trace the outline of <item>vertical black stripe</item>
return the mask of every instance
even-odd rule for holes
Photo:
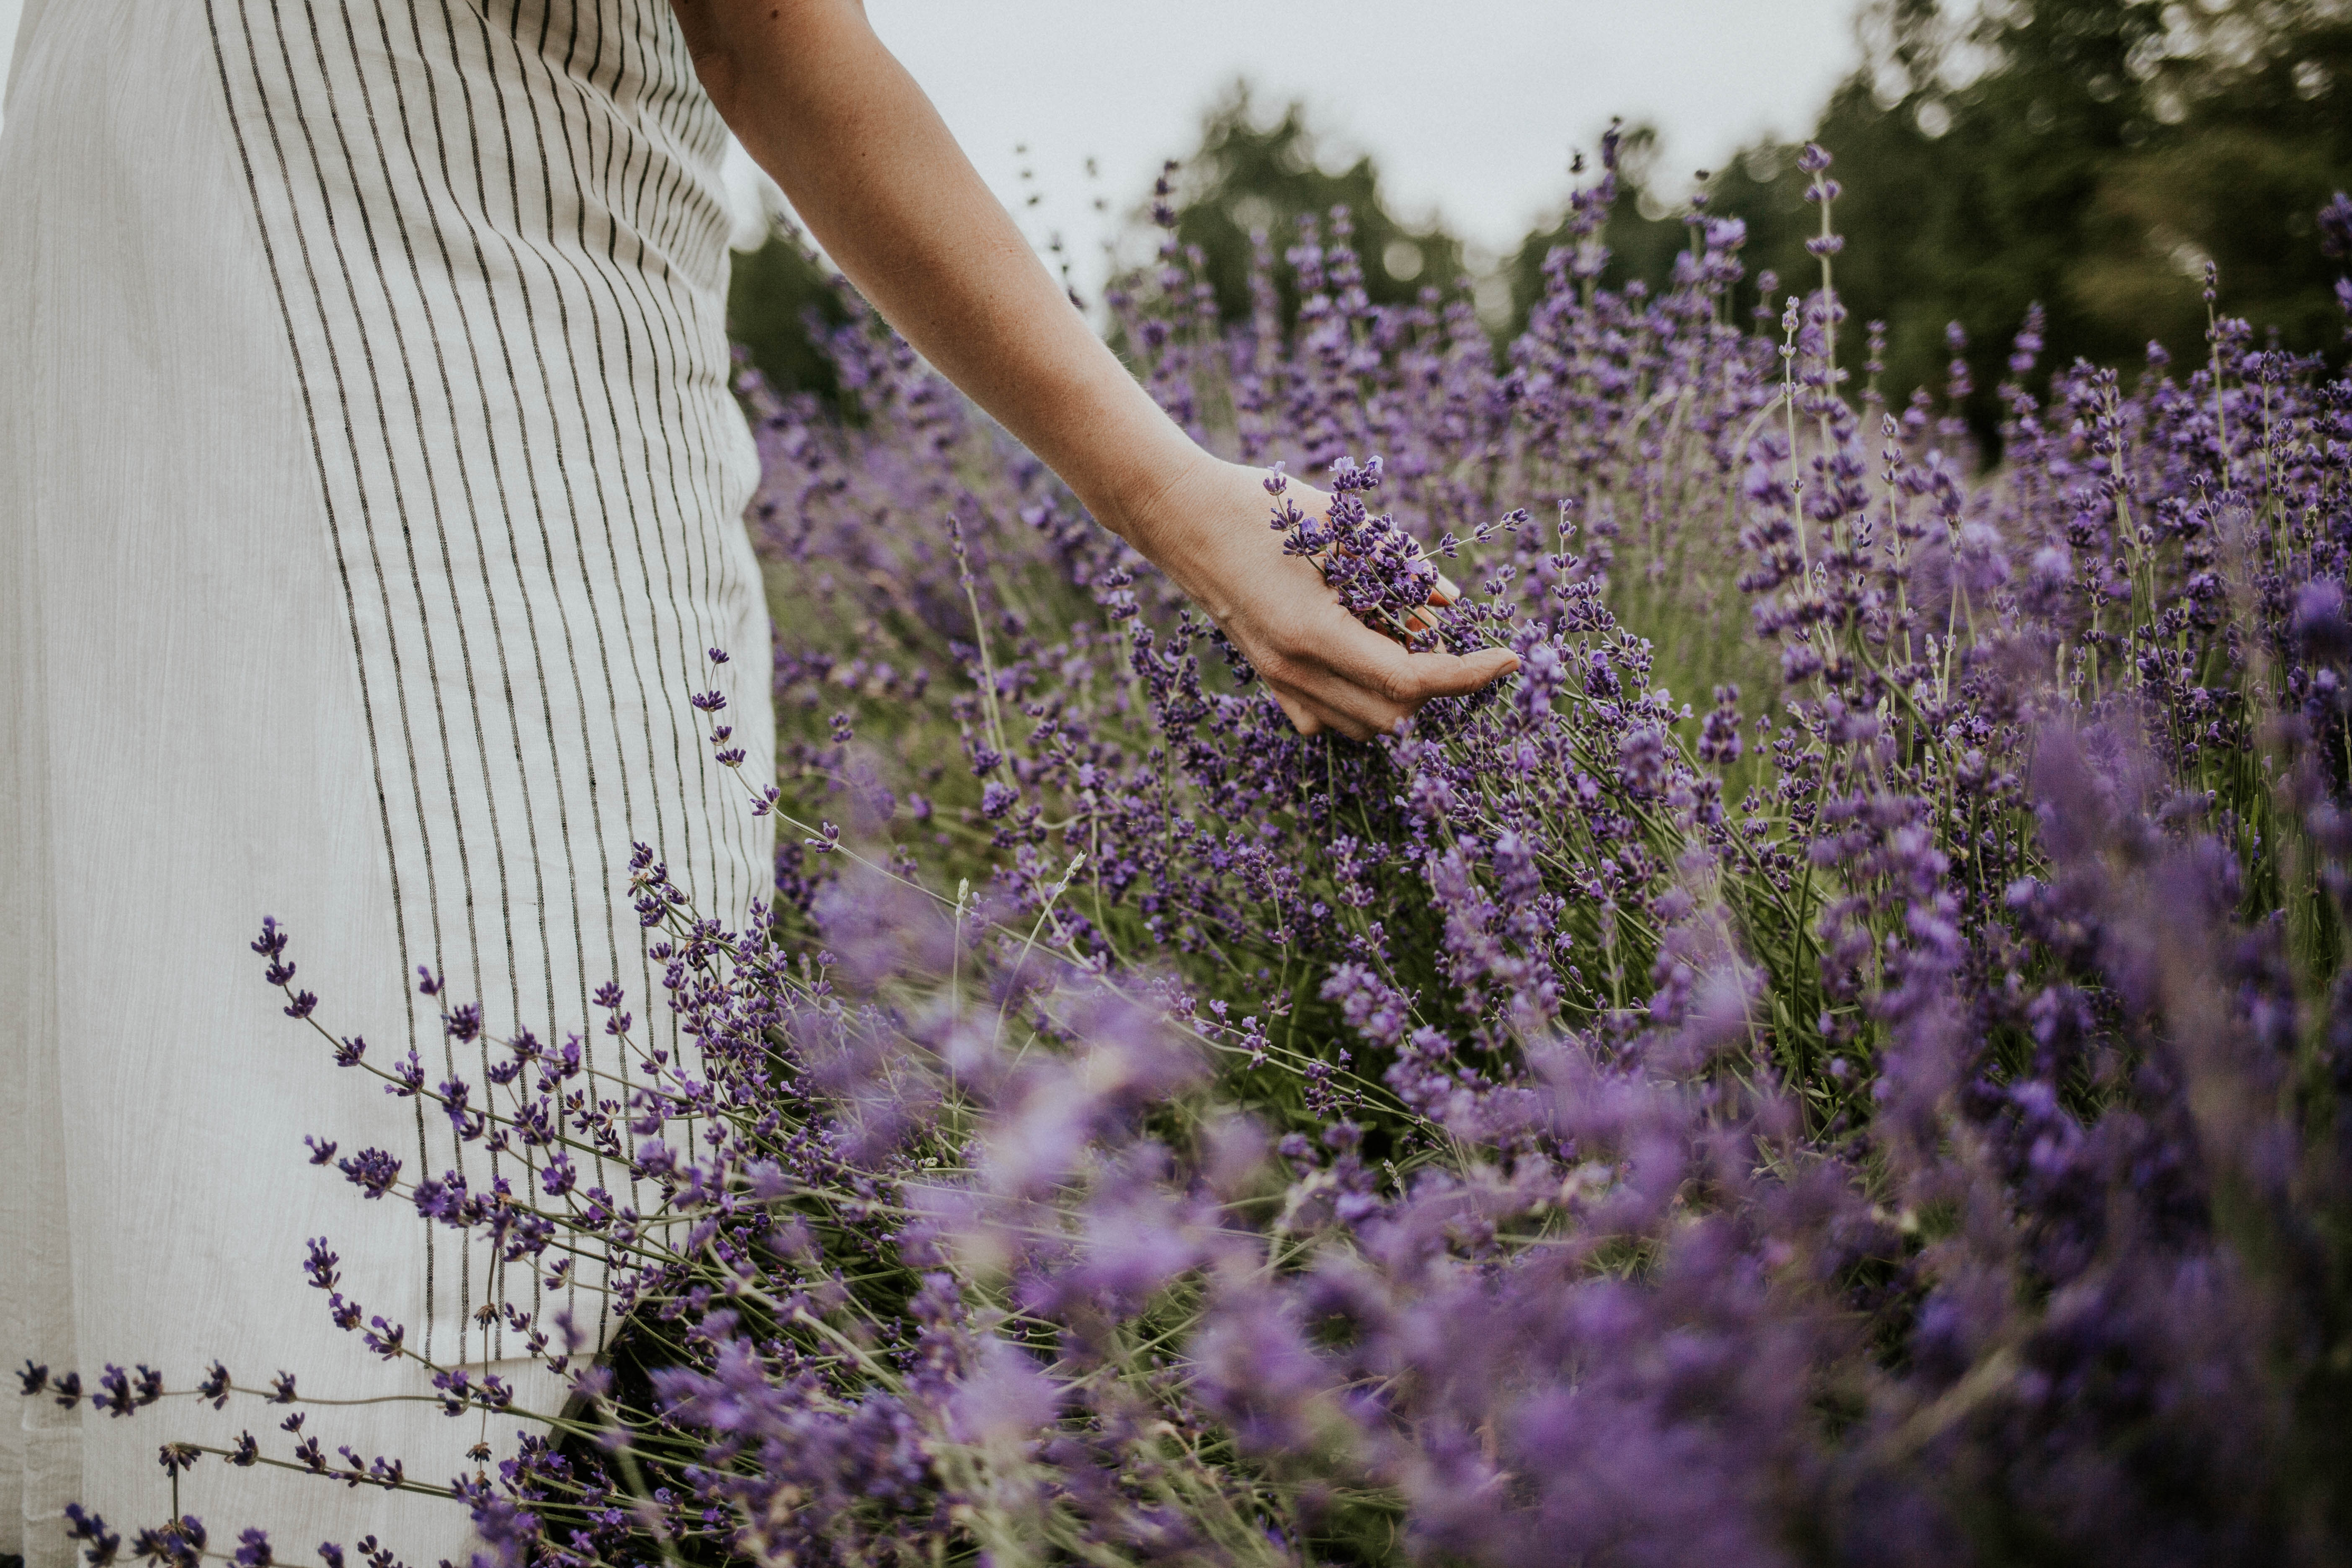
[[[513,267],[514,290],[523,316],[522,335],[540,368],[542,388],[547,381],[516,237],[520,225],[519,174],[514,165],[510,136],[506,146],[509,221],[501,226],[490,211],[491,165],[485,163],[473,80],[461,68],[457,74],[473,154],[476,196],[482,212],[478,234],[478,256],[491,306],[508,390],[519,413],[521,467],[546,573],[542,592],[553,605],[566,667],[572,673],[576,708],[585,712],[562,575],[557,565],[539,472],[532,455],[530,398],[526,395],[488,255],[479,251],[478,234],[487,230]],[[573,988],[583,1042],[593,1042],[584,939],[579,910],[581,884],[572,813],[562,779],[565,736],[554,722],[545,658],[539,659],[549,759],[556,787],[557,835],[564,853],[565,923],[572,936]],[[507,116],[503,89],[490,58],[487,27],[481,28],[488,78],[483,89],[491,97],[503,127]],[[465,52],[446,0],[441,6],[452,60],[462,63]],[[509,507],[505,521],[518,575],[530,587],[514,536],[519,521]],[[582,756],[593,819],[593,757]],[[593,1163],[600,1185],[609,1180],[601,1156]],[[610,900],[608,875],[602,883]]]
[[[713,490],[713,464],[707,407],[686,396],[694,333],[688,319],[692,307],[679,299],[677,277],[667,257],[653,249],[642,226],[635,229],[636,264],[629,275],[641,283],[677,372],[669,381],[679,420],[679,437],[665,446],[666,468],[684,527],[680,543],[685,570],[684,603],[695,610],[691,653],[683,648],[688,628],[680,617],[681,660],[698,674],[704,648],[711,645],[713,629],[700,616],[705,594],[695,582],[696,556],[700,555],[706,584],[709,575],[705,528],[719,500]],[[675,39],[675,27],[641,6],[635,13],[646,93],[657,129],[675,140],[678,131],[665,116],[692,104],[677,88],[676,49],[663,50],[659,45]],[[715,765],[695,745],[699,807],[705,824],[719,823],[730,804],[722,786],[713,801]],[[689,879],[709,887],[718,881],[717,841],[706,837],[704,875],[696,876],[689,837],[684,863]],[[666,204],[674,198],[685,170],[674,160],[667,160],[663,180],[656,188],[656,198]],[[689,735],[699,735],[689,709],[673,708],[674,719]],[[638,175],[639,193],[655,162],[655,141],[646,137],[646,168]],[[681,457],[691,500],[677,495]],[[657,35],[649,40],[643,30],[650,24]]]
[[[567,58],[565,76],[572,76],[572,91],[568,96],[560,91],[564,79],[554,72],[553,62],[542,59],[540,66],[549,76],[551,88],[558,89],[548,95],[554,106],[559,121],[559,142],[569,152],[572,145],[569,111],[565,108],[566,96],[579,99],[587,138],[593,151],[594,123],[600,117],[596,111],[597,106],[590,89],[593,84],[593,61],[587,83],[583,84],[569,69],[571,60]],[[663,689],[674,705],[677,702],[681,695],[680,686],[696,679],[699,675],[698,651],[690,656],[684,655],[682,650],[681,667],[674,678],[677,684],[665,681]],[[587,206],[583,187],[577,183],[578,166],[575,161],[572,166],[576,188],[582,190],[583,197],[580,203],[575,225],[582,249],[586,250],[586,217]],[[612,293],[611,279],[600,268],[592,268],[598,276],[598,281],[604,285],[608,294]],[[684,726],[691,738],[695,733],[691,720],[691,710],[687,709],[683,716],[686,721]],[[600,371],[603,367],[601,324],[597,327]],[[646,973],[646,982],[648,994],[652,991],[650,967],[648,963]],[[623,74],[623,68],[616,62],[615,76],[616,88]],[[622,316],[622,324],[625,334],[627,331],[628,313],[625,310]],[[702,761],[698,748],[698,766],[707,769],[708,764]],[[684,868],[691,878],[694,869],[689,861]],[[673,731],[674,748],[677,742],[677,726],[674,725]],[[609,377],[605,381],[608,405],[610,399]],[[649,752],[652,742],[649,727],[646,739]],[[709,507],[693,509],[693,512],[708,512]],[[616,268],[625,278],[631,276],[627,270]],[[623,471],[625,476],[634,465],[625,465]],[[656,802],[656,826],[659,826],[658,802]],[[687,521],[694,514],[689,511],[680,521]],[[640,695],[643,700],[642,674],[640,673]],[[640,554],[642,554],[642,535],[639,536]],[[689,588],[688,600],[696,598]],[[650,725],[650,712],[646,716],[646,724]],[[598,53],[601,57],[602,43],[600,38]],[[618,296],[614,294],[615,304],[619,304]],[[654,841],[658,845],[663,839],[656,837]],[[608,145],[615,138],[608,136]],[[623,585],[625,590],[626,583],[624,578]],[[634,508],[633,496],[629,500]],[[618,226],[610,226],[616,231]],[[659,646],[656,639],[656,652]]]
[[[530,654],[530,674],[540,699],[540,737],[551,742],[549,768],[557,801],[558,831],[565,819],[561,753],[551,746],[556,731],[535,607],[539,595],[532,591],[511,523],[512,489],[500,452],[491,390],[465,290],[456,287],[463,263],[451,259],[441,218],[443,205],[465,230],[475,274],[481,279],[479,308],[488,316],[500,362],[506,368],[509,391],[520,405],[520,389],[496,290],[487,286],[492,272],[481,238],[488,214],[485,200],[482,223],[468,216],[450,167],[449,140],[443,127],[439,73],[428,63],[424,71],[426,122],[432,127],[438,189],[416,150],[407,117],[407,96],[396,93],[415,174],[425,195],[466,341],[477,401],[485,416],[480,421],[482,447],[490,470],[493,493],[518,593]],[[553,937],[547,925],[546,863],[538,842],[538,812],[526,807],[525,823],[533,871],[548,1015],[543,1019],[551,1043],[559,1043]],[[471,100],[454,59],[476,165],[478,190],[482,175]],[[516,766],[527,792],[530,775],[519,712],[513,739]],[[427,57],[420,17],[413,5],[409,7],[410,36],[420,58]],[[482,514],[468,492],[468,503],[478,549],[483,551],[487,580],[488,554],[482,537]],[[379,2],[377,13],[387,56],[397,50]],[[522,436],[522,466],[529,478],[528,432]]]
[[[445,615],[457,641],[478,737],[480,721],[461,602],[435,495],[434,510],[445,570],[434,580],[420,564],[394,415],[385,398],[374,333],[362,325],[357,333],[388,488],[418,627],[449,816],[465,936],[464,980],[444,953],[441,959],[443,979],[465,986],[463,994],[484,994],[481,944],[464,795],[457,780],[458,750],[452,741],[435,626]],[[344,129],[335,79],[312,0],[303,3],[325,115],[341,166],[336,174],[352,193],[345,204],[356,220],[366,254],[360,272],[373,279],[383,304],[383,318],[410,393],[418,450],[430,454],[407,344],[359,169]],[[328,237],[335,253],[354,323],[366,321],[342,226],[337,224],[326,170],[303,107],[303,94],[289,58],[289,97],[318,170]],[[473,1246],[459,1250],[459,1300],[471,1309],[474,1292]],[[472,1183],[466,1145],[454,1121],[449,1130],[451,1167]],[[456,1042],[444,1030],[443,1051],[448,1079],[459,1079]],[[495,849],[499,838],[494,800],[486,773],[488,826]],[[457,1359],[466,1361],[468,1316],[460,1316]],[[420,801],[419,818],[429,843],[432,826]],[[280,47],[286,45],[283,16],[278,15]],[[487,748],[477,745],[477,759],[487,768]],[[427,494],[432,493],[429,456],[425,458]]]
[[[730,487],[742,443],[723,362],[724,213],[710,196],[721,132],[659,0],[489,17],[439,0],[440,27],[429,28],[419,0],[338,0],[237,2],[245,59],[235,62],[210,0],[215,58],[300,388],[360,683],[413,1047],[425,1026],[406,980],[414,952],[494,1009],[503,990],[526,1011],[530,971],[551,1042],[575,1019],[590,1045],[596,1098],[626,1093],[628,1063],[596,1037],[588,989],[630,963],[643,1039],[684,1046],[615,875],[627,838],[651,842],[708,908],[736,917],[743,876],[768,882],[732,782],[710,760],[688,695],[701,685],[703,648],[730,639],[759,583],[744,572]],[[455,1282],[459,1306],[511,1296],[500,1259],[460,1247]],[[427,1226],[425,1351],[435,1353],[443,1276]],[[246,126],[266,125],[277,178],[257,162]],[[488,1068],[487,1042],[463,1068],[444,1036],[448,1077]],[[425,1106],[415,1115],[419,1174],[431,1173]],[[517,931],[525,895],[539,906],[538,931]]]
[[[303,91],[278,0],[271,0],[271,18],[285,71],[284,91],[318,184],[325,247],[332,251],[365,377],[367,395],[375,406],[377,434],[383,445],[394,514],[417,611],[416,619],[441,764],[441,781],[448,801],[467,942],[467,969],[476,972],[470,866],[433,633],[434,617],[417,561],[386,409],[382,394],[374,344],[356,287],[328,170],[303,104]],[[362,415],[339,371],[345,436],[359,491],[361,517],[366,531],[402,703],[404,736],[408,735],[408,691],[401,674],[397,618],[392,607],[390,576],[383,567],[375,513],[365,480],[366,461],[358,449]],[[451,974],[433,851],[434,834],[421,784],[418,749],[410,739],[410,771],[431,907],[435,970],[446,982]],[[369,227],[356,176],[333,105],[333,89],[319,44],[315,20],[305,0],[320,79],[316,85],[343,153],[342,179],[353,195],[349,205],[365,230]],[[471,1247],[457,1247],[460,1300],[470,1300]],[[464,1174],[466,1165],[464,1146],[453,1123],[448,1131],[451,1168]],[[459,1078],[453,1040],[440,1030],[446,1079]],[[321,302],[321,322],[333,363],[341,363],[331,348],[334,333]],[[381,279],[371,236],[368,269]],[[458,1354],[464,1358],[464,1331],[461,1314]]]
[[[667,478],[669,510],[676,530],[656,530],[664,579],[661,605],[671,621],[681,600],[674,544],[682,543],[693,509],[677,490],[675,463],[684,435],[684,412],[678,384],[684,378],[673,339],[666,363],[652,329],[661,319],[644,272],[645,245],[633,219],[629,232],[637,238],[637,257],[627,263],[620,259],[621,215],[637,153],[642,147],[649,169],[656,153],[641,128],[632,135],[615,182],[605,189],[607,211],[614,216],[608,228],[606,268],[625,285],[635,300],[633,315],[646,324],[653,384],[651,390],[633,373],[629,383],[643,420],[645,405],[650,402],[656,440],[648,444],[648,469],[655,468],[657,454],[668,457],[658,476],[648,471],[648,491],[659,518],[659,498],[653,482],[659,476]],[[700,649],[688,649],[682,622],[667,628],[677,662],[674,679],[665,683],[664,710],[670,721],[674,765],[682,787],[686,779],[685,752],[690,748],[696,756],[697,809],[681,811],[678,839],[661,849],[692,880],[696,820],[709,821],[708,769],[687,694],[700,671]],[[614,92],[615,123],[635,123],[635,108],[646,96],[641,8],[635,10],[634,25],[623,32]],[[669,427],[669,411],[659,393],[666,386],[679,401],[680,430],[674,434]],[[638,65],[629,65],[629,43],[638,42]],[[657,610],[653,623],[658,637],[665,615]],[[690,570],[684,593],[692,595]]]
[[[519,40],[509,35],[519,81],[524,89],[522,106],[530,113],[540,182],[541,215],[551,257],[541,258],[551,284],[559,330],[555,340],[566,356],[583,441],[583,455],[594,485],[599,516],[605,523],[609,546],[609,504],[604,493],[603,467],[595,458],[594,423],[589,416],[568,303],[572,292],[555,273],[552,257],[562,255],[556,243],[553,170],[549,156],[546,131],[539,111],[541,96],[528,91],[528,67]],[[588,550],[579,508],[571,493],[567,477],[566,499],[572,520],[574,546],[583,563],[592,625],[595,632],[600,670],[606,697],[606,713],[622,796],[624,824],[635,821],[625,749],[619,728],[618,694],[613,684],[611,656],[604,615],[595,597],[592,574],[585,570]],[[605,900],[608,977],[618,981],[621,960],[619,933],[615,926],[611,899]],[[535,54],[544,70],[545,24]],[[599,823],[599,849],[609,849],[609,841],[604,836]],[[579,279],[577,265],[565,257],[575,277]],[[624,615],[622,626],[625,637],[629,620]],[[566,134],[565,153],[571,154]],[[642,676],[639,679],[642,707]]]
[[[322,514],[326,521],[349,624],[390,885],[400,985],[406,1010],[406,1039],[412,1052],[417,1048],[417,1006],[411,983],[413,952],[407,931],[400,869],[358,603],[320,426],[319,405],[302,353],[293,304],[277,253],[219,29],[216,0],[207,0],[207,19],[226,111],[239,153],[288,342],[320,484]],[[421,1222],[425,1253],[426,1353],[429,1357],[436,1247],[432,1226]],[[265,91],[256,97],[279,170],[280,181],[290,188],[283,146]],[[243,0],[239,0],[238,19],[254,79],[259,81],[258,55]],[[428,1157],[423,1100],[413,1102],[419,1167]],[[299,224],[290,224],[315,306],[319,296]],[[404,750],[407,730],[403,708]]]
[[[453,175],[435,71],[428,63],[425,79],[430,120],[435,131],[439,194],[467,231],[475,270],[510,397],[519,412],[527,406],[483,237],[485,229],[498,234],[488,205],[489,179],[483,162],[478,119],[454,20],[445,1],[441,9],[448,51],[447,69],[457,79],[457,96],[464,108],[467,144],[473,157],[477,218],[468,216],[463,192]],[[576,867],[569,828],[570,810],[563,778],[562,738],[555,724],[545,658],[533,605],[539,595],[523,563],[511,493],[499,461],[493,418],[483,420],[486,444],[497,479],[503,536],[521,601],[541,720],[540,736],[547,749],[547,763],[556,803],[556,832],[565,854],[564,896],[573,907],[562,922],[573,937],[572,983],[578,1008],[570,1015],[586,1026],[587,1001],[579,949]],[[554,964],[555,933],[549,930],[544,855],[539,850],[534,813],[531,841],[542,956],[545,967],[548,1042],[559,1044],[563,1036]],[[519,431],[523,478],[534,511],[542,514],[526,424]],[[420,58],[431,58],[416,5],[409,8],[410,36]],[[488,382],[478,356],[474,363],[478,391],[487,412],[491,406]],[[601,1156],[593,1163],[599,1184],[607,1180]],[[528,774],[519,735],[517,751],[519,769]],[[433,189],[420,161],[417,177]],[[452,268],[453,289],[458,272]]]
[[[497,659],[499,692],[516,765],[511,782],[519,794],[536,873],[536,833],[531,827],[530,770],[524,761],[497,584],[491,573],[467,463],[467,443],[456,438],[460,417],[429,284],[418,262],[410,220],[400,196],[401,179],[392,166],[354,19],[347,4],[342,8],[343,39],[373,149],[394,230],[397,234],[434,366],[441,400],[436,408],[446,423],[462,500],[475,543],[474,563]],[[370,226],[371,258],[378,267],[385,308],[407,385],[410,412],[415,422],[415,450],[428,496],[464,677],[498,888],[499,931],[507,984],[521,1001],[510,882],[498,803],[501,782],[494,771],[458,579],[433,457],[435,447],[388,273],[383,273]],[[409,175],[422,195],[421,207],[431,227],[443,275],[453,275],[446,235],[414,151],[413,134],[383,6],[375,5],[378,34],[383,40],[390,93],[410,155]],[[480,939],[472,923],[473,902],[468,886],[468,938],[472,944],[473,996],[488,999]],[[489,1037],[486,1030],[477,1044],[483,1093],[488,1093]],[[503,1275],[503,1263],[493,1255],[484,1260],[491,1278],[485,1300],[499,1291],[494,1279]],[[493,1148],[488,1152],[490,1178],[494,1184],[503,1176],[501,1156]],[[472,328],[452,289],[457,316],[471,351]],[[354,197],[363,224],[368,224],[366,199]],[[321,39],[317,40],[321,72],[329,73]],[[525,1180],[530,1180],[536,1163],[526,1161]],[[493,1323],[490,1334],[502,1339],[502,1328]],[[484,1344],[485,1358],[494,1354],[492,1344]],[[544,910],[540,928],[544,949]]]
[[[559,251],[587,298],[589,276],[595,275],[587,233],[589,184],[581,177],[580,150],[574,144],[567,97],[580,99],[583,140],[593,161],[596,115],[593,90],[603,52],[604,16],[601,1],[596,6],[597,45],[583,77],[579,69],[580,6],[573,5],[561,72],[557,70],[542,41],[538,62],[551,89],[541,97],[555,110],[558,144],[563,149],[572,209],[572,253]],[[629,771],[623,772],[624,816],[633,839],[642,837],[657,845],[663,842],[664,814],[659,770],[655,767],[650,704],[637,633],[640,622],[650,623],[656,609],[649,591],[641,594],[638,612],[623,614],[620,624],[635,687],[652,821],[650,833],[627,794]],[[598,514],[617,601],[626,609],[632,584],[621,568],[610,497],[605,493],[601,466],[596,470]],[[587,311],[606,416],[619,444],[625,427],[614,403],[602,310]],[[635,993],[643,1001],[649,1037],[666,1018],[646,942],[639,936]],[[626,477],[635,466],[617,446],[614,457],[633,531],[642,537]],[[596,276],[604,294],[620,310],[620,300],[608,277]],[[613,739],[617,752],[627,753],[615,710]],[[580,410],[584,428],[594,429],[583,399]],[[633,1126],[624,1131],[633,1158],[636,1138]],[[590,269],[584,273],[574,256],[590,257]],[[556,219],[551,205],[548,226],[552,239]],[[659,644],[654,649],[659,677]]]
[[[593,850],[598,865],[606,933],[605,977],[618,977],[618,940],[612,908],[614,882],[610,838],[605,834],[594,744],[586,731],[590,710],[569,611],[560,592],[555,595],[582,731],[580,749],[587,791]],[[550,417],[549,426],[557,479],[562,488],[564,511],[571,519],[578,575],[597,647],[604,690],[611,693],[610,665],[603,620],[579,526],[579,508],[564,451],[562,422]],[[521,185],[522,162],[518,153],[507,89],[486,18],[476,18],[491,69],[501,140],[505,142],[515,235],[528,241]],[[556,403],[540,315],[520,258],[533,247],[501,234],[517,266],[516,286],[545,410],[551,416]],[[570,354],[569,312],[561,283],[543,257],[537,257],[551,280],[558,328],[557,345]],[[560,574],[544,510],[538,520],[551,579]],[[575,920],[583,992],[588,984],[584,935]],[[507,41],[516,57],[516,86],[529,100],[518,48],[511,35]],[[544,180],[546,170],[543,136],[533,167]],[[593,1032],[588,1037],[590,1065],[596,1066]]]

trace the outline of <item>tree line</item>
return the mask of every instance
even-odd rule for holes
[[[1784,290],[1807,288],[1819,268],[1803,247],[1816,222],[1795,157],[1802,140],[1818,141],[1836,155],[1839,286],[1854,321],[1886,323],[1882,386],[1894,400],[1947,383],[1958,322],[1973,387],[1965,405],[1971,423],[1989,437],[2011,340],[2032,305],[2045,311],[2045,363],[2137,364],[2153,339],[2176,359],[2203,356],[2206,265],[2218,269],[2219,304],[2299,352],[2340,352],[2346,325],[2315,230],[2315,209],[2352,181],[2352,5],[2341,0],[1867,0],[1855,22],[1860,58],[1800,142],[1759,142],[1689,182],[1658,169],[1654,130],[1636,125],[1622,135],[1607,280],[1664,282],[1687,240],[1687,196],[1701,194],[1708,215],[1739,216],[1748,226],[1747,306],[1768,271]],[[1176,185],[1177,238],[1202,250],[1223,312],[1245,317],[1254,234],[1265,233],[1277,254],[1294,241],[1298,217],[1348,205],[1370,296],[1396,303],[1464,279],[1464,245],[1439,224],[1411,224],[1390,207],[1373,158],[1329,168],[1301,105],[1267,118],[1240,87],[1213,105]],[[817,269],[783,238],[738,260],[730,323],[772,381],[829,396],[829,373],[808,342],[808,310],[838,321],[838,309]],[[1522,325],[1565,225],[1537,227],[1502,264],[1510,310],[1494,314],[1499,342]]]

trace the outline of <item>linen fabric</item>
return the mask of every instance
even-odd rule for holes
[[[438,1484],[511,1446],[518,1423],[444,1417],[417,1363],[373,1359],[301,1280],[306,1241],[328,1237],[350,1296],[437,1363],[498,1370],[540,1411],[562,1392],[488,1307],[563,1309],[600,1333],[597,1279],[561,1286],[306,1164],[305,1134],[399,1157],[404,1181],[457,1172],[474,1191],[530,1184],[529,1159],[463,1142],[438,1110],[331,1061],[329,1041],[285,1015],[247,943],[273,913],[325,1027],[486,1097],[489,1047],[448,1037],[442,1006],[478,1000],[492,1032],[582,1038],[625,1143],[627,1070],[593,992],[618,981],[640,1045],[677,1046],[625,884],[632,843],[648,844],[709,912],[735,921],[772,884],[771,840],[711,751],[689,697],[717,685],[754,780],[771,770],[764,595],[741,521],[757,460],[727,384],[725,133],[661,0],[30,0],[19,28],[0,143],[0,1358],[96,1378],[108,1363],[160,1370],[173,1395],[127,1420],[16,1397],[0,1428],[0,1546],[43,1568],[71,1559],[58,1514],[78,1499],[126,1537],[170,1513],[158,1445],[254,1433],[269,1458],[293,1456],[281,1409],[240,1397],[216,1414],[186,1393],[215,1356],[248,1388],[289,1370],[305,1395],[389,1401],[314,1410],[300,1434]],[[373,1533],[412,1564],[463,1553],[465,1516],[446,1503],[205,1459],[178,1486],[219,1547],[258,1525],[284,1562]],[[609,1160],[582,1175],[629,1202],[625,1171]],[[442,997],[419,994],[419,966],[446,979]]]

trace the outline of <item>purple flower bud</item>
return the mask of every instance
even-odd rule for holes
[[[1662,786],[1665,776],[1667,751],[1664,733],[1657,727],[1645,725],[1630,731],[1620,744],[1620,773],[1628,788],[1639,795],[1655,795]]]
[[[958,1441],[981,1445],[995,1445],[1026,1438],[1055,1416],[1060,1394],[1024,1351],[992,1336],[982,1342],[973,1367],[948,1402],[949,1431]]]
[[[2331,258],[2352,257],[2352,197],[2339,190],[2318,212],[2318,221],[2323,254]]]
[[[341,1259],[329,1247],[325,1237],[311,1238],[307,1245],[304,1270],[313,1289],[331,1289],[341,1280],[336,1267]]]
[[[2341,660],[2352,652],[2352,626],[2347,626],[2345,612],[2346,597],[2342,584],[2324,578],[2308,582],[2297,593],[2289,626],[2314,658]]]

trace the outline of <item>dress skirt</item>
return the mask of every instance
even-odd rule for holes
[[[187,1393],[215,1358],[247,1388],[289,1372],[317,1407],[300,1434],[441,1482],[511,1447],[519,1423],[443,1417],[417,1365],[371,1357],[301,1275],[308,1241],[330,1239],[344,1291],[437,1363],[503,1371],[530,1409],[554,1408],[561,1384],[478,1310],[505,1300],[602,1321],[593,1279],[559,1298],[541,1279],[308,1163],[305,1135],[399,1156],[406,1180],[458,1169],[474,1187],[530,1176],[331,1057],[265,983],[248,942],[271,914],[328,1028],[484,1089],[485,1049],[450,1044],[442,1002],[478,1000],[493,1029],[584,1037],[603,1070],[620,1069],[590,994],[615,979],[656,1045],[668,1018],[625,886],[632,843],[649,843],[709,911],[736,921],[772,885],[772,845],[708,744],[688,698],[714,683],[707,648],[734,656],[718,674],[755,779],[770,763],[764,595],[741,521],[757,462],[726,383],[724,135],[661,0],[29,0],[14,58],[0,152],[0,1356],[96,1381],[107,1363],[159,1370],[171,1394],[129,1419],[14,1396],[0,1423],[0,1547],[42,1568],[71,1560],[59,1513],[79,1500],[128,1539],[172,1509],[158,1446],[254,1434],[266,1457],[292,1457],[282,1410],[243,1396],[217,1413]],[[204,1518],[216,1549],[257,1525],[285,1563],[373,1534],[416,1568],[464,1553],[467,1521],[451,1504],[206,1458],[179,1480],[179,1508]],[[446,977],[443,1000],[419,994],[419,966]]]

